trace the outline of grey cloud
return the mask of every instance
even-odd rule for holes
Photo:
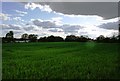
[[[48,31],[55,32],[62,32],[64,31],[60,28],[51,28],[47,30],[50,30]]]
[[[70,33],[78,33],[78,30],[84,28],[78,25],[64,25],[60,28],[62,28],[65,33],[65,34]]]
[[[2,30],[7,30],[11,29],[14,30],[20,30],[20,26],[18,25],[9,25],[3,24],[2,26]]]
[[[5,36],[7,32],[8,34],[9,31],[13,31],[15,36],[17,34],[23,33],[23,31],[21,31],[21,26],[17,25],[11,25],[3,24],[1,25],[0,25],[2,28],[2,36]]]
[[[111,29],[114,30],[118,30],[119,26],[117,25],[120,23],[116,22],[108,22],[110,23],[106,23],[99,26],[98,27],[106,29],[110,29],[109,30]]]
[[[57,27],[55,23],[50,21],[45,21],[35,20],[33,21],[34,25],[45,28],[49,28],[52,27],[50,28]]]
[[[88,2],[88,0],[83,0],[85,1],[81,0],[33,0],[35,1],[31,0],[31,2]],[[89,2],[118,2],[120,0],[89,0]],[[24,3],[29,1],[27,0],[4,0],[1,2],[24,2]]]
[[[67,14],[82,15],[97,15],[101,16],[105,19],[109,19],[113,18],[118,17],[118,2],[49,2],[51,3],[47,3],[45,4],[49,4],[52,10],[57,12]]]
[[[82,26],[78,25],[70,25],[66,24],[61,26],[56,25],[55,23],[50,21],[45,21],[35,20],[33,21],[34,25],[44,28],[47,28],[49,31],[54,32],[65,32],[65,34],[70,33],[78,33],[78,30],[84,28]]]
[[[29,31],[34,29],[34,27],[32,26],[27,26],[29,27],[24,27],[24,30]]]
[[[109,19],[118,17],[120,14],[120,10],[117,8],[120,8],[120,2],[116,1],[112,2],[108,1],[106,2],[105,0],[103,1],[98,1],[100,2],[95,1],[91,2],[86,1],[84,2],[85,1],[79,2],[72,2],[68,1],[64,2],[65,1],[55,2],[57,1],[53,2],[48,1],[50,2],[35,2],[40,4],[43,5],[49,5],[52,10],[59,13],[67,14],[82,15],[97,15],[101,16],[105,19]],[[25,2],[24,4],[26,4]]]

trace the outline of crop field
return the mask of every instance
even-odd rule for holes
[[[78,42],[42,42],[38,43],[7,43],[3,44],[2,49],[2,78],[5,79],[120,79],[120,65],[119,58],[118,47],[120,44],[116,43],[100,43],[88,42],[84,43]]]

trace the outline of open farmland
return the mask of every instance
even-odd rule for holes
[[[119,68],[120,66],[118,48],[119,44],[117,43],[100,43],[88,42],[84,43],[76,42],[41,42],[39,43],[9,43],[3,44],[2,49],[2,74],[2,78],[5,79],[118,79],[120,74],[120,70]]]

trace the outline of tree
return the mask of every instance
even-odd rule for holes
[[[21,36],[21,37],[24,41],[25,39],[25,43],[28,38],[30,36],[26,33]]]
[[[24,39],[28,39],[28,36],[30,36],[26,33],[22,35],[21,38]]]
[[[78,39],[79,42],[87,42],[89,40],[88,36],[80,36]]]
[[[97,42],[103,42],[105,38],[103,35],[100,35],[100,36],[96,38]]]
[[[14,38],[13,35],[14,35],[13,31],[9,31],[6,35],[6,38]]]
[[[65,40],[61,37],[57,36],[50,35],[52,36],[48,36],[47,39],[48,42],[60,42]]]
[[[9,31],[6,35],[5,40],[6,38],[6,42],[13,42],[14,40],[14,36],[12,35],[14,35],[13,31]]]
[[[32,42],[36,42],[37,40],[38,35],[32,34],[31,33],[28,37],[31,43]]]
[[[68,35],[70,36],[66,36],[65,41],[70,42],[71,42],[75,41],[79,38],[74,35]]]
[[[38,39],[38,42],[47,42],[47,37],[42,37]]]

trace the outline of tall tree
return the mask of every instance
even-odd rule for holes
[[[37,40],[38,35],[32,34],[31,33],[28,37],[31,43],[32,42],[36,42]]]
[[[9,31],[6,35],[6,38],[14,38],[13,35],[14,35],[13,31]]]
[[[103,35],[100,35],[100,36],[96,38],[97,42],[103,42],[105,38]]]
[[[28,36],[30,36],[26,33],[22,35],[21,38],[24,39],[28,39]]]
[[[25,40],[25,43],[28,38],[30,36],[26,33],[24,34],[22,34],[21,39]]]
[[[6,35],[6,37],[5,37],[7,40],[7,42],[13,42],[14,40],[13,41],[14,37],[13,35],[14,35],[13,31],[9,31]]]

